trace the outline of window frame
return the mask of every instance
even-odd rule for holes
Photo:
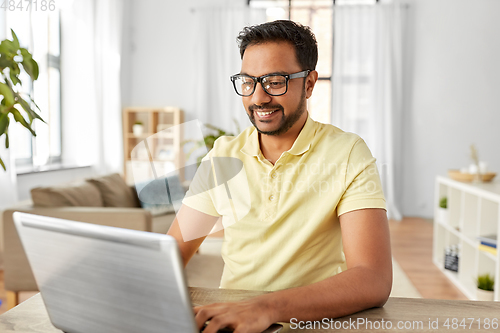
[[[59,55],[53,54],[49,48],[46,53],[41,56],[34,56],[36,60],[44,57],[46,62],[46,67],[40,67],[40,73],[45,72],[46,76],[45,84],[49,93],[47,97],[49,101],[47,113],[41,117],[48,123],[38,125],[38,122],[34,122],[32,126],[35,132],[38,126],[49,126],[47,130],[49,144],[54,137],[54,133],[50,127],[55,125],[51,125],[46,118],[50,115],[54,115],[53,110],[50,109],[50,102],[52,95],[50,92],[54,87],[51,83],[51,70],[56,70],[59,74],[58,81],[58,90],[56,93],[56,100],[58,104],[58,109],[55,113],[58,118],[58,123],[55,136],[59,146],[59,150],[58,154],[52,154],[49,146],[49,155],[47,160],[43,167],[61,163],[63,158],[62,122],[63,124],[61,65],[61,12],[56,8],[57,13],[50,13],[50,15],[56,15],[58,22],[54,25],[50,25],[50,28],[57,27],[57,39],[58,45],[54,48],[59,49]],[[37,139],[24,129],[19,126],[17,128],[13,127],[11,131],[22,132],[28,136],[29,148],[30,157],[16,157],[15,153],[10,156],[14,156],[16,169],[20,171],[28,169],[35,171],[43,166],[35,165]],[[30,16],[27,20],[29,23],[29,37],[27,37],[28,43],[24,43],[23,47],[27,48],[33,55],[34,44],[33,37],[33,18],[31,12],[25,12]],[[8,10],[5,14],[4,27],[5,31],[10,33],[10,19]],[[33,81],[29,81],[27,93],[34,98],[35,85]],[[47,46],[55,42],[50,39],[50,33],[46,38]],[[47,17],[47,25],[51,18]],[[35,83],[40,83],[40,78]],[[8,38],[8,33],[6,33],[6,38]],[[10,124],[14,125],[13,120]]]

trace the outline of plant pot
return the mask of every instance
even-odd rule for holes
[[[494,291],[488,291],[480,289],[476,289],[476,299],[479,301],[494,301]]]
[[[143,133],[144,129],[143,125],[138,124],[134,124],[132,128],[133,134],[136,136],[141,136]]]
[[[449,218],[449,214],[448,209],[439,207],[437,213],[437,217],[438,221],[442,222],[443,223],[447,223]]]

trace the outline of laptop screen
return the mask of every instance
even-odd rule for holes
[[[66,332],[135,332],[197,332],[180,256],[176,241],[171,236],[90,224],[14,212],[14,220],[50,318],[54,326]]]

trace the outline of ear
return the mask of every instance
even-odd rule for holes
[[[305,80],[306,97],[308,100],[311,96],[315,85],[318,79],[318,72],[314,70],[309,73]]]

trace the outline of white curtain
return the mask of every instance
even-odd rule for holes
[[[123,3],[119,0],[74,0],[61,8],[61,64],[63,128],[63,156],[69,162],[80,164],[92,164],[99,174],[122,171],[123,166],[122,125],[120,87],[120,59]]]
[[[193,11],[196,24],[194,42],[194,51],[197,56],[195,66],[196,77],[192,79],[196,83],[194,97],[196,101],[195,117],[203,123],[214,125],[232,133],[236,134],[237,129],[234,121],[238,123],[241,130],[251,125],[242,105],[241,97],[237,96],[230,80],[230,76],[239,72],[241,67],[241,61],[236,39],[240,31],[246,26],[262,23],[266,21],[265,9],[253,9],[246,6],[234,8],[198,8]]]
[[[17,188],[17,182],[15,166],[15,162],[10,153],[11,151],[5,148],[5,135],[0,138],[0,155],[7,169],[5,172],[0,165],[0,210],[1,210],[10,206],[17,202],[18,197]],[[10,38],[12,37],[5,34],[5,12],[0,11],[0,39]],[[0,253],[3,246],[3,237],[0,238]],[[1,230],[0,235],[1,237]]]
[[[368,6],[354,5],[335,6],[334,27],[334,54],[332,123],[344,130],[359,134],[366,142],[376,158],[387,202],[389,218],[401,220],[398,200],[401,196],[402,179],[400,170],[402,158],[401,140],[402,88],[402,61],[404,26],[404,8],[402,4],[380,4]]]

